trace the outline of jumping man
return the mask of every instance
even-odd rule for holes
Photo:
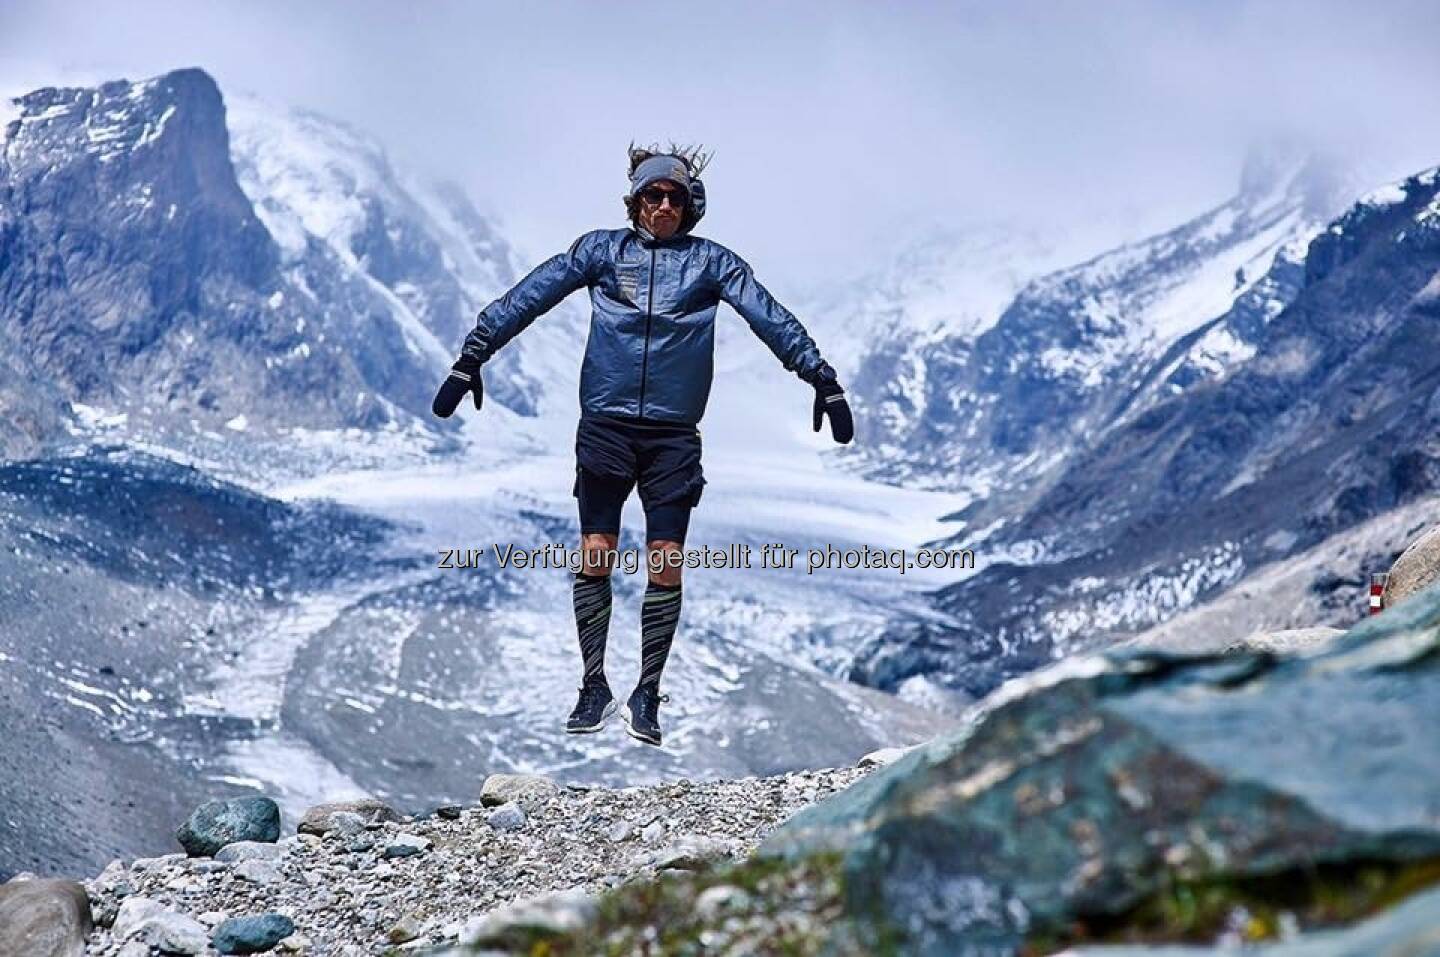
[[[564,253],[548,259],[480,313],[432,407],[436,415],[448,418],[468,392],[479,410],[484,400],[480,366],[537,318],[582,286],[589,289],[593,312],[580,378],[581,417],[577,430],[575,496],[578,500],[584,568],[572,580],[573,603],[583,667],[579,698],[566,724],[570,733],[598,732],[617,705],[602,669],[611,607],[611,565],[604,557],[618,546],[622,506],[637,483],[646,519],[649,575],[641,619],[641,674],[621,714],[631,736],[660,746],[660,681],[681,612],[681,567],[656,553],[680,552],[704,486],[699,429],[713,379],[714,319],[721,300],[732,306],[785,367],[813,387],[812,426],[818,432],[827,413],[835,441],[847,444],[853,437],[853,419],[835,374],[800,321],[770,295],[743,260],[721,244],[690,234],[705,212],[705,190],[699,177],[709,157],[676,147],[630,151],[630,189],[624,200],[630,227],[586,232]]]

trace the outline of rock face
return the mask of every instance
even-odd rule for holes
[[[1440,526],[1428,530],[1408,546],[1392,566],[1387,577],[1382,597],[1382,606],[1390,609],[1400,602],[1421,591],[1440,579]]]
[[[52,879],[11,880],[0,887],[0,957],[80,957],[84,952],[86,940],[92,929],[91,907],[84,887],[72,881]]]
[[[1227,890],[1221,914],[1197,915],[1179,934],[1217,932],[1204,926],[1243,901],[1262,922],[1279,919],[1278,886],[1311,888],[1281,899],[1303,926],[1336,919],[1328,898],[1352,896],[1350,919],[1378,906],[1393,890],[1370,894],[1364,887],[1400,888],[1434,880],[1440,865],[1440,832],[1434,814],[1440,795],[1440,748],[1435,745],[1434,720],[1440,706],[1440,592],[1367,621],[1313,655],[1286,659],[1264,652],[1183,658],[1150,652],[1073,660],[1037,674],[989,700],[971,727],[938,739],[848,790],[797,815],[764,845],[763,853],[795,857],[836,850],[843,854],[847,911],[907,936],[911,953],[948,954],[979,947],[1012,954],[1026,941],[1060,941],[1115,931],[1174,935],[1163,918],[1177,887]]]
[[[209,74],[186,68],[138,82],[116,80],[91,88],[44,88],[2,105],[8,122],[0,134],[0,384],[0,450],[23,451],[62,433],[69,401],[130,414],[133,424],[160,428],[196,419],[212,427],[239,419],[239,428],[379,426],[428,421],[429,394],[478,308],[515,278],[512,252],[459,189],[403,184],[375,141],[328,120],[238,99],[229,105]],[[534,371],[498,388],[496,399],[535,406]],[[14,388],[11,370],[34,388]]]
[[[248,841],[273,843],[280,838],[280,814],[278,806],[273,800],[261,796],[208,802],[196,809],[177,831],[176,838],[189,856],[213,856],[228,844]]]

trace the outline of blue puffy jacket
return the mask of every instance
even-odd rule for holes
[[[750,267],[733,252],[716,242],[684,233],[659,241],[628,227],[584,233],[567,251],[540,264],[507,293],[483,309],[462,353],[483,362],[543,314],[580,287],[588,287],[594,311],[581,371],[580,396],[582,410],[696,425],[703,415],[713,380],[714,318],[721,300],[731,305],[786,367],[808,382],[835,377],[803,325],[756,280]]]

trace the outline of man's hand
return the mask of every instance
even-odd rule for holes
[[[432,411],[437,417],[446,418],[451,416],[467,393],[472,393],[476,410],[481,410],[483,402],[483,385],[480,373],[481,363],[473,358],[462,355],[452,367],[452,371],[438,391],[432,404]]]
[[[815,397],[813,407],[813,431],[820,432],[823,416],[829,414],[832,434],[835,441],[841,444],[847,444],[852,440],[854,432],[852,413],[844,396],[844,390],[832,379],[821,378],[812,383],[815,389]]]

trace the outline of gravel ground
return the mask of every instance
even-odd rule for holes
[[[851,768],[708,782],[678,781],[653,787],[585,790],[542,783],[518,790],[506,804],[446,808],[421,818],[381,823],[341,814],[322,836],[301,832],[253,849],[257,859],[235,862],[176,854],[127,862],[115,860],[98,877],[85,883],[98,924],[90,939],[86,954],[137,957],[158,952],[145,943],[119,940],[111,925],[126,899],[141,898],[158,902],[178,925],[211,928],[225,918],[273,912],[290,917],[296,929],[274,952],[348,957],[425,951],[458,940],[486,914],[517,901],[566,889],[596,894],[631,880],[652,878],[658,871],[745,856],[775,827],[798,810],[864,776],[865,769]],[[405,844],[422,848],[403,857]],[[209,945],[192,953],[216,954]]]

